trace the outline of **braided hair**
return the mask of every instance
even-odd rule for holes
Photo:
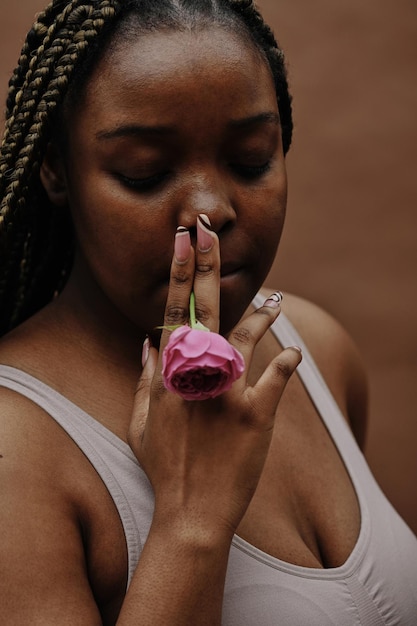
[[[62,290],[71,270],[74,246],[74,237],[68,212],[51,204],[40,182],[39,172],[50,139],[65,141],[65,110],[72,110],[81,99],[86,82],[112,42],[137,37],[138,32],[165,28],[172,29],[196,28],[215,23],[241,34],[257,48],[269,65],[274,80],[281,122],[284,153],[290,148],[292,129],[291,98],[289,93],[283,54],[252,0],[121,0],[53,0],[40,15],[28,35],[9,86],[6,108],[6,124],[0,154],[0,336],[36,312]]]

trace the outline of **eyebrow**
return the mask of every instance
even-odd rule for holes
[[[278,113],[274,112],[263,112],[256,115],[246,118],[238,120],[233,120],[230,125],[234,128],[241,128],[262,123],[270,123],[276,125],[280,125],[280,118]]]
[[[174,128],[166,126],[151,126],[135,124],[128,124],[119,126],[109,130],[96,133],[97,140],[110,140],[114,138],[149,135],[160,136],[174,133]],[[278,114],[274,112],[264,112],[259,114],[245,118],[231,121],[229,126],[234,129],[239,129],[262,123],[270,123],[276,125],[280,125],[280,119]]]
[[[96,138],[100,140],[107,140],[115,138],[137,136],[139,137],[143,135],[165,135],[173,132],[171,128],[164,126],[150,126],[134,124],[129,124],[116,127],[107,131],[101,131],[96,134]]]

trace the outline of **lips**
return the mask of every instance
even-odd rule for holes
[[[232,277],[244,269],[242,264],[229,263],[231,264],[222,264],[221,266],[220,275],[221,279]],[[163,278],[159,282],[165,286],[168,286],[170,282],[170,276],[166,273]]]
[[[220,273],[222,278],[232,274],[234,274],[238,272],[242,269],[243,265],[235,262],[231,262],[229,263],[225,262],[221,264],[221,269]]]

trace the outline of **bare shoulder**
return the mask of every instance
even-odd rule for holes
[[[360,359],[358,351],[352,339],[345,329],[333,316],[317,305],[303,298],[290,294],[285,294],[282,310],[290,320],[317,361],[319,367],[325,366],[330,356],[334,366],[345,366],[349,364],[360,365]]]
[[[99,617],[86,574],[84,550],[77,504],[69,478],[68,458],[65,435],[49,417],[29,400],[10,390],[0,386],[0,523],[2,531],[0,535],[0,560],[2,564],[2,575],[0,579],[0,591],[2,615],[5,622],[14,624],[41,623],[67,624],[76,622],[80,624],[99,624]],[[67,610],[69,604],[75,607],[71,617]]]
[[[340,323],[331,315],[315,304],[297,296],[285,293],[282,309],[301,337],[317,365],[343,413],[350,424],[359,444],[363,447],[366,433],[367,397],[367,378],[363,362],[355,343]]]

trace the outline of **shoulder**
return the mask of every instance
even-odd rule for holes
[[[318,365],[326,365],[328,357],[332,357],[333,366],[343,366],[354,357],[358,357],[358,352],[351,338],[344,328],[333,316],[317,305],[300,297],[290,294],[285,294],[282,309],[284,313],[298,332],[316,360]]]
[[[0,420],[1,462],[2,476],[7,478],[9,488],[16,482],[13,488],[19,491],[29,490],[34,493],[38,490],[47,490],[50,482],[52,488],[56,490],[57,485],[61,486],[63,492],[68,492],[68,479],[71,475],[71,457],[68,452],[69,448],[68,438],[66,434],[58,425],[43,409],[21,394],[5,387],[0,385]],[[25,480],[20,480],[25,476]]]
[[[68,437],[50,416],[28,399],[13,391],[0,386],[0,523],[2,530],[0,537],[0,559],[7,576],[0,578],[0,594],[8,598],[2,606],[5,621],[20,624],[32,622],[43,623],[67,623],[66,619],[56,616],[65,616],[69,604],[73,606],[76,624],[98,623],[97,609],[93,600],[87,576],[82,528],[87,528],[85,521],[87,495],[84,491],[86,473],[80,471],[81,456],[74,445],[70,448]]]
[[[282,307],[282,311],[290,321],[304,342],[324,378],[341,410],[350,424],[359,444],[363,446],[365,437],[367,405],[367,378],[361,356],[353,340],[339,322],[331,315],[315,304],[297,296],[285,293]]]

